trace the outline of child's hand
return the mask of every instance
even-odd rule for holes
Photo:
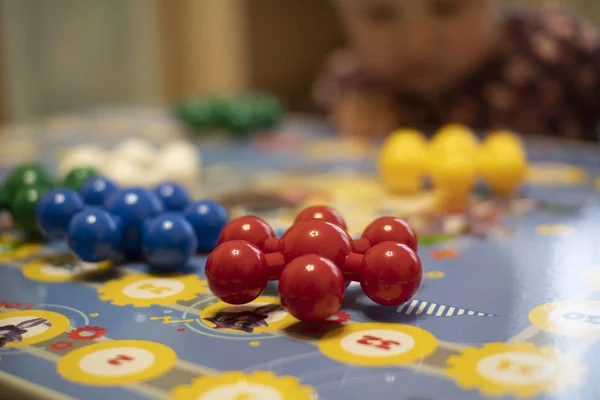
[[[375,137],[387,135],[397,127],[398,119],[396,105],[394,99],[390,96],[380,93],[364,91],[355,91],[343,95],[333,107],[331,117],[334,124],[342,135],[356,137]]]

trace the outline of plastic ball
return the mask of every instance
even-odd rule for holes
[[[69,189],[54,189],[43,196],[36,207],[36,215],[38,226],[42,232],[50,239],[61,239],[65,237],[68,229],[69,223],[74,215],[83,209],[84,205],[83,201],[79,195],[74,191]]]
[[[85,262],[98,262],[110,259],[118,252],[121,236],[120,224],[117,219],[102,209],[97,207],[87,207],[74,215],[69,224],[67,231],[67,243],[72,252]]]
[[[343,218],[339,212],[332,208],[326,206],[316,205],[317,206],[312,206],[305,209],[300,212],[295,219],[295,223],[308,221],[313,220],[322,220],[331,223],[340,227],[345,230],[347,229],[346,224]]]
[[[191,258],[195,253],[197,246],[197,240],[193,228],[181,215],[173,213],[167,213],[158,216],[147,221],[144,225],[142,236],[144,253],[151,269],[156,271],[167,272],[180,270],[186,266]]]
[[[177,105],[176,110],[177,116],[184,122],[196,129],[202,129],[214,127],[216,123],[212,107],[212,102],[204,98],[199,98],[201,99],[186,100]]]
[[[95,206],[103,206],[107,198],[118,191],[119,187],[115,182],[108,178],[100,176],[89,178],[80,189],[80,193],[86,205]]]
[[[430,166],[430,176],[433,186],[438,190],[442,191],[450,197],[453,195],[460,197],[469,194],[472,190],[476,182],[477,177],[476,160],[475,156],[469,158],[464,154],[457,152],[437,154],[435,161]]]
[[[378,167],[381,180],[385,188],[392,193],[397,194],[401,194],[418,192],[422,186],[422,182],[427,170],[427,146],[425,138],[419,131],[408,129],[402,129],[393,133],[387,138],[383,144],[379,158],[379,163]]]
[[[321,220],[312,220],[295,224],[284,234],[280,240],[279,250],[287,263],[298,257],[308,254],[316,254],[330,260],[337,266],[341,268],[346,258],[353,250],[352,240],[346,232],[338,226]]]
[[[17,191],[12,201],[10,210],[16,227],[18,229],[26,234],[37,235],[41,233],[37,224],[36,211],[37,205],[45,194],[53,188],[45,184],[40,184],[33,186],[26,186]]]
[[[54,185],[54,181],[46,169],[39,164],[32,163],[30,164],[24,164],[17,167],[11,171],[5,182],[4,188],[7,192],[8,203],[11,203],[18,192],[24,188],[37,186],[38,187],[51,187]]]
[[[71,171],[75,168],[82,167],[88,167],[101,169],[107,165],[107,152],[102,147],[95,145],[83,144],[68,149],[63,153],[62,153],[58,161],[57,170],[59,176],[63,178]]]
[[[371,246],[375,246],[376,244],[388,241],[398,242],[406,245],[416,252],[418,249],[418,238],[415,232],[406,222],[401,219],[393,217],[380,217],[369,224],[362,233],[362,238],[366,238]]]
[[[198,240],[198,251],[204,252],[213,250],[217,246],[219,236],[222,230],[229,220],[228,212],[222,205],[217,202],[208,200],[204,200],[189,204],[184,210],[184,216],[193,227]]]
[[[411,299],[420,287],[423,275],[421,262],[417,254],[406,245],[392,242],[385,242],[376,245],[365,254],[360,272],[360,284],[365,294],[376,303],[386,306],[396,306],[402,304]]]
[[[258,298],[263,292],[269,280],[270,271],[263,252],[253,244],[242,240],[233,240],[221,244],[211,253],[206,262],[205,273],[210,291],[218,298],[227,304],[246,304]]]
[[[509,132],[503,131],[499,131],[492,134],[485,139],[478,154],[477,161],[477,168],[478,172],[491,189],[497,193],[503,195],[508,195],[515,191],[526,179],[528,171],[528,162],[525,147],[520,138]]]
[[[63,186],[72,190],[79,191],[86,182],[91,178],[100,175],[96,169],[88,167],[77,167],[70,171],[65,177],[63,181]]]
[[[482,145],[486,147],[496,146],[509,147],[513,151],[520,153],[520,155],[525,156],[526,152],[526,147],[522,139],[516,133],[506,130],[498,130],[492,132],[484,138]]]
[[[0,187],[0,211],[4,210],[8,210],[10,207],[11,202],[9,197],[9,193],[7,189],[4,187]]]
[[[154,192],[162,202],[165,210],[172,211],[183,211],[190,201],[190,195],[188,190],[182,185],[175,182],[164,182],[155,188]]]
[[[164,211],[163,206],[159,199],[150,191],[146,189],[135,187],[120,190],[108,197],[105,203],[105,209],[114,216],[118,217],[122,225],[122,232],[121,251],[127,256],[133,258],[140,256],[142,249],[142,233],[143,223],[149,219],[155,217]]]
[[[459,124],[447,124],[437,131],[430,141],[430,149],[434,156],[440,152],[458,152],[466,156],[473,155],[479,144],[479,140],[472,130],[466,126]]]
[[[284,268],[280,276],[278,288],[282,304],[290,314],[300,320],[308,322],[318,322],[323,321],[337,312],[342,304],[346,284],[343,275],[338,267],[328,259],[313,254],[309,254],[294,259]]]
[[[225,225],[220,234],[218,240],[219,245],[227,241],[236,240],[244,240],[249,242],[262,249],[264,244],[267,239],[276,237],[275,233],[270,225],[265,221],[260,218],[253,216],[242,216],[231,221]]]
[[[112,156],[118,158],[127,160],[131,163],[143,166],[151,165],[156,157],[156,150],[150,141],[140,137],[131,137],[121,142],[114,150]]]

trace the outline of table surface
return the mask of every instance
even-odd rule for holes
[[[507,203],[489,197],[479,190],[476,205],[467,214],[428,214],[430,191],[408,199],[391,197],[377,184],[375,162],[377,148],[331,139],[328,128],[318,120],[297,117],[284,126],[279,135],[233,142],[214,137],[198,140],[203,162],[203,177],[196,190],[197,196],[215,196],[228,204],[236,215],[251,212],[267,219],[279,232],[287,227],[301,206],[323,200],[342,211],[354,236],[376,216],[392,213],[408,218],[422,236],[419,252],[425,272],[423,284],[413,300],[400,307],[379,307],[362,295],[359,284],[350,284],[342,311],[327,324],[301,324],[279,307],[274,284],[252,305],[232,308],[217,301],[207,290],[203,272],[206,256],[196,256],[186,274],[160,279],[146,274],[144,264],[127,264],[115,272],[108,264],[85,265],[71,258],[62,242],[41,246],[19,243],[17,238],[5,234],[0,259],[0,326],[22,329],[20,342],[10,342],[0,349],[0,380],[5,388],[33,398],[130,399],[155,398],[250,399],[306,399],[311,390],[326,400],[377,399],[435,400],[448,399],[514,398],[593,399],[600,389],[592,371],[599,367],[600,311],[600,273],[599,204],[600,149],[592,144],[538,140],[527,141],[532,173],[520,196]],[[11,158],[3,158],[5,169],[22,158],[36,158],[52,166],[61,147],[87,141],[108,145],[125,134],[143,135],[157,144],[185,134],[163,109],[117,108],[56,118],[37,125],[5,129],[0,137],[12,146]]]

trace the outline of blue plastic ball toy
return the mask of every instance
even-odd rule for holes
[[[141,256],[142,248],[142,231],[144,222],[149,219],[154,218],[164,211],[163,205],[156,195],[147,189],[135,187],[121,189],[106,199],[105,206],[106,211],[118,218],[122,226],[122,239],[120,247],[121,252],[126,256],[130,258],[137,258]]]
[[[182,215],[174,213],[165,213],[148,221],[144,224],[143,237],[143,245],[144,253],[151,269],[157,272],[174,272],[183,269],[187,264],[196,251],[197,245],[197,240],[193,228]]]
[[[80,190],[80,194],[82,197],[85,204],[92,206],[103,206],[107,198],[119,190],[118,186],[115,182],[105,177],[99,176],[90,178],[82,187]]]
[[[187,206],[184,211],[184,215],[186,219],[192,226],[196,234],[198,245],[197,249],[201,252],[211,251],[217,246],[218,238],[224,226],[228,223],[229,219],[227,210],[218,202],[207,200],[193,202]]]
[[[45,194],[36,207],[36,217],[37,223],[42,232],[49,238],[57,240],[65,238],[68,226],[70,221],[74,215],[83,209],[84,205],[83,200],[76,192],[69,189],[55,189]]]
[[[162,202],[166,211],[182,211],[190,203],[190,195],[188,190],[182,185],[175,182],[164,182],[155,188],[154,192]]]
[[[86,207],[72,218],[69,224],[67,232],[67,243],[72,252],[85,262],[98,262],[110,259],[117,254],[121,239],[121,228],[118,220],[104,210],[97,207]]]

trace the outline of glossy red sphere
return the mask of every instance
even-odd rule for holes
[[[282,304],[291,315],[302,321],[313,322],[323,321],[337,312],[342,304],[345,287],[343,275],[337,266],[328,259],[312,254],[296,258],[285,267],[280,277],[279,284],[279,292]]]
[[[341,269],[348,254],[353,251],[353,245],[350,237],[343,229],[336,225],[320,220],[313,220],[295,224],[282,236],[279,246],[279,250],[287,263],[302,255],[311,254],[316,254],[330,260]]]
[[[362,237],[367,239],[370,242],[371,246],[387,241],[392,241],[401,243],[406,245],[416,252],[418,249],[418,240],[416,232],[404,221],[402,219],[391,217],[382,217],[377,219],[367,226],[363,232]]]
[[[305,209],[298,214],[294,222],[304,222],[314,220],[322,220],[331,223],[340,227],[345,230],[347,229],[346,224],[343,218],[340,213],[336,210],[326,206],[319,205],[315,206],[312,206]]]
[[[365,254],[360,272],[360,283],[363,290],[370,299],[379,304],[386,306],[394,306],[402,304],[412,298],[419,288],[422,280],[422,266],[418,255],[406,245],[393,242],[385,242],[376,245]]]
[[[253,216],[242,216],[231,221],[223,228],[218,239],[218,244],[233,240],[245,240],[257,246],[262,249],[264,242],[269,238],[275,238],[275,233],[270,225],[260,218]]]
[[[234,304],[245,304],[252,301],[262,294],[269,280],[269,269],[263,252],[256,246],[248,242],[239,240],[224,242],[211,253],[206,262],[205,273],[210,290],[214,295],[225,303]]]

